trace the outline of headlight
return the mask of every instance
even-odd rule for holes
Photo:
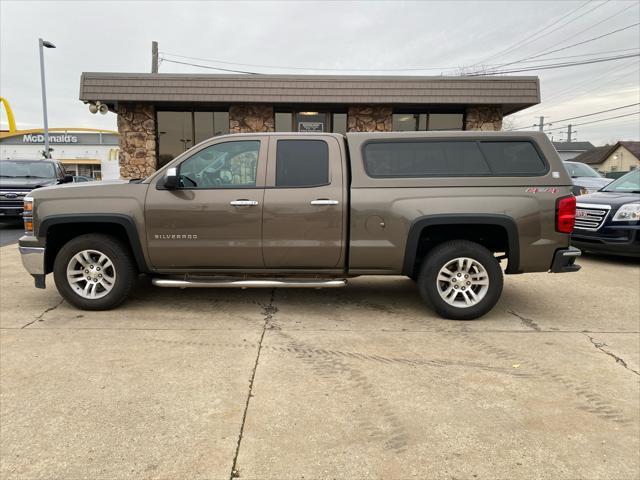
[[[23,215],[24,225],[25,234],[29,235],[33,235],[33,198],[28,196],[24,197]]]
[[[614,216],[612,221],[636,221],[640,220],[640,202],[626,204],[619,208]]]

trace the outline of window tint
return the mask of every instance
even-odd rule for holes
[[[480,146],[495,175],[536,175],[545,173],[547,169],[546,165],[537,152],[532,143],[526,141],[502,142],[494,142],[483,141]]]
[[[200,151],[180,164],[180,176],[181,186],[186,189],[227,188],[248,187],[255,186],[260,142],[256,141],[241,141],[227,142],[210,146]]]
[[[300,187],[325,185],[329,183],[329,163],[328,146],[326,142],[321,140],[279,140],[277,144],[276,165],[276,186],[287,187]]]
[[[412,177],[490,175],[490,170],[478,147],[476,142],[401,142],[371,143],[366,145],[364,151],[364,166],[369,176],[376,177]]]

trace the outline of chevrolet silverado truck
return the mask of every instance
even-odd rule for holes
[[[571,179],[549,140],[543,133],[451,132],[384,133],[272,133],[236,134],[214,137],[184,152],[146,179],[115,183],[76,184],[39,189],[25,199],[25,234],[18,243],[25,268],[34,276],[36,287],[45,288],[45,276],[52,271],[56,287],[65,300],[81,309],[98,310],[114,308],[125,300],[139,274],[147,274],[157,287],[342,287],[349,278],[365,275],[404,275],[416,280],[420,294],[443,318],[476,319],[487,312],[497,303],[503,287],[502,260],[507,274],[531,272],[572,272],[581,268],[573,262],[581,251],[569,245],[577,209]]]

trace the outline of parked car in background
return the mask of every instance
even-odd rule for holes
[[[564,165],[571,178],[574,185],[573,193],[577,196],[596,192],[613,181],[612,179],[604,178],[596,171],[588,165],[580,162],[564,161]]]
[[[0,160],[0,216],[9,217],[19,217],[23,211],[23,199],[33,190],[42,187],[71,182],[73,178],[66,173],[61,163],[53,160]]]
[[[580,197],[577,205],[575,227],[571,243],[584,251],[629,256],[640,257],[640,170],[634,170],[614,181],[598,192]]]
[[[75,183],[79,183],[86,182],[95,181],[95,179],[91,177],[85,176],[73,176],[73,182]]]

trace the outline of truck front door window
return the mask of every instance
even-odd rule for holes
[[[195,189],[254,187],[256,182],[257,163],[260,145],[260,141],[236,141],[222,143],[210,146],[200,151],[183,162],[180,167],[180,179],[182,188]]]

